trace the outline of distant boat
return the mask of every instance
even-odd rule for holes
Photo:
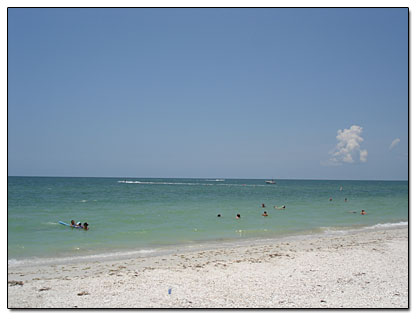
[[[276,182],[272,179],[270,180],[266,180],[265,183],[268,184],[276,184]]]

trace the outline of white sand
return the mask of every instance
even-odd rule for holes
[[[358,233],[333,237],[321,237],[291,241],[278,239],[274,244],[254,245],[246,247],[224,248],[154,257],[129,259],[110,262],[94,262],[47,266],[8,267],[8,281],[22,281],[23,285],[8,285],[8,308],[172,308],[270,308],[408,308],[408,228],[388,230]]]

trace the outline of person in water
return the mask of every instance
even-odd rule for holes
[[[75,222],[74,220],[71,220],[70,225],[71,223],[71,227],[76,227]]]
[[[266,207],[264,203],[262,203],[261,206],[263,208],[265,208]]]
[[[88,228],[88,224],[86,221],[83,225],[83,227],[81,227],[85,230],[86,230],[90,229]]]
[[[265,217],[268,216],[267,212],[265,210],[264,213],[261,215]]]
[[[366,215],[367,214],[363,209],[361,212],[361,215]]]
[[[221,217],[221,214],[218,214],[217,217]]]
[[[240,214],[237,214],[236,217],[236,219],[240,219]]]

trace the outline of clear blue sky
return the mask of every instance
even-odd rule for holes
[[[275,178],[352,179],[408,179],[408,9],[8,9],[8,175],[65,176]]]

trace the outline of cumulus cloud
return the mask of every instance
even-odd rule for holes
[[[361,162],[365,162],[367,161],[367,157],[368,153],[367,150],[360,150],[360,158],[359,158]]]
[[[335,149],[329,152],[331,156],[329,163],[335,165],[340,165],[344,163],[354,163],[358,161],[362,162],[366,162],[367,160],[368,153],[366,149],[361,149],[361,143],[365,140],[361,136],[363,128],[357,125],[353,125],[349,128],[343,129],[338,130],[336,138],[338,140],[338,144],[336,145]]]
[[[400,141],[400,140],[401,139],[397,138],[393,140],[389,148],[389,150],[393,149]]]

